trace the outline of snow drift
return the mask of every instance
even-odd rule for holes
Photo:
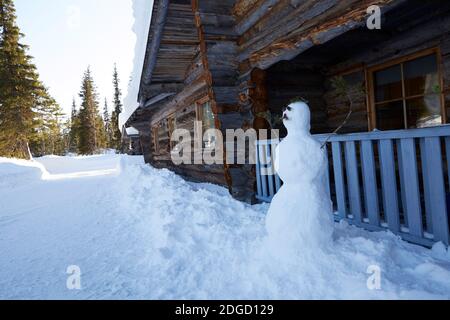
[[[15,189],[0,187],[0,298],[5,299],[350,299],[450,299],[450,258],[448,249],[439,244],[432,250],[408,244],[389,232],[371,233],[342,223],[335,226],[331,249],[326,251],[300,244],[303,252],[282,263],[270,254],[265,245],[266,240],[265,221],[268,205],[251,206],[234,200],[225,189],[207,184],[190,183],[169,171],[156,169],[144,164],[142,157],[105,155],[96,157],[59,158],[55,157],[43,159],[48,172],[58,172],[31,184],[19,184]],[[72,264],[81,268],[81,290],[66,289],[67,269]],[[371,290],[367,287],[368,267],[376,265],[381,271],[381,290]],[[0,168],[1,181],[14,180],[10,166],[5,166],[2,161]],[[27,172],[37,164],[16,165],[15,171]],[[78,170],[92,174],[80,175]]]
[[[0,188],[11,187],[16,187],[22,185],[29,184],[40,180],[44,177],[48,175],[48,173],[44,166],[38,162],[34,161],[19,160],[17,159],[0,158]]]

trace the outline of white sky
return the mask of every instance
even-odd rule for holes
[[[78,95],[80,90],[82,74],[90,64],[98,90],[101,109],[106,96],[110,105],[110,112],[112,107],[111,102],[113,93],[112,82],[113,64],[117,62],[123,96],[126,96],[128,84],[133,65],[134,50],[136,38],[132,30],[133,22],[132,0],[15,0],[19,26],[26,37],[21,41],[30,46],[29,53],[33,56],[42,80],[46,86],[50,87],[50,92],[67,114],[70,114],[72,98],[75,97],[78,105],[80,101]]]

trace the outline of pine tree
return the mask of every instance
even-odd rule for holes
[[[108,147],[107,144],[107,138],[104,121],[102,116],[99,114],[97,114],[96,119],[96,126],[97,146],[97,151],[106,149]]]
[[[104,128],[105,126],[106,142],[107,148],[112,148],[112,133],[111,129],[110,116],[108,108],[108,103],[106,98],[105,98],[103,114]]]
[[[111,120],[112,142],[112,147],[117,150],[120,150],[122,137],[121,135],[121,131],[119,127],[119,116],[122,111],[122,105],[121,98],[122,94],[120,88],[120,82],[116,64],[114,67],[113,77],[114,97],[113,101],[114,109],[111,116]]]
[[[82,82],[82,87],[80,93],[80,97],[82,101],[79,116],[79,126],[78,139],[79,137],[78,146],[78,152],[83,155],[93,155],[101,146],[101,138],[99,133],[101,129],[99,126],[99,118],[101,119],[98,108],[97,94],[90,68],[88,68],[84,74]]]
[[[68,124],[68,151],[72,153],[76,153],[78,152],[79,130],[80,123],[79,118],[79,112],[78,114],[76,103],[74,98],[72,103],[72,107],[70,121]]]
[[[33,58],[27,54],[28,47],[20,42],[22,35],[16,23],[16,17],[14,4],[12,0],[0,0],[0,156],[23,158],[27,159],[31,157],[29,142],[34,139],[41,121],[35,121],[39,117],[38,110],[54,103],[46,89],[40,81],[35,65],[31,62]]]
[[[31,153],[35,156],[41,156],[51,154],[62,155],[64,151],[62,133],[62,119],[64,115],[61,108],[54,99],[49,96],[47,89],[46,88],[42,94],[43,98],[42,100],[35,109],[35,113],[34,124],[35,128],[33,133],[30,137],[30,147]]]

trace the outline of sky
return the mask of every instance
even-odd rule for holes
[[[112,98],[113,94],[112,77],[114,63],[117,63],[123,96],[126,96],[129,79],[132,71],[136,37],[132,30],[134,20],[132,8],[132,0],[14,0],[18,17],[17,22],[21,30],[26,35],[21,41],[30,46],[29,54],[33,56],[42,81],[49,89],[51,94],[61,106],[66,114],[70,114],[72,100],[74,96],[79,107],[80,100],[78,96],[84,71],[90,66],[98,91],[101,109],[103,107],[105,96],[108,100],[110,112],[112,108]]]

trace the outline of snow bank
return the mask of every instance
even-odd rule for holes
[[[142,157],[104,155],[71,159],[52,157],[43,159],[51,172],[106,171],[113,167],[121,167],[114,174],[83,177],[68,174],[57,180],[48,180],[18,189],[0,188],[0,299],[353,299],[450,299],[450,258],[447,248],[439,244],[432,250],[409,244],[388,232],[372,233],[342,223],[335,226],[332,244],[327,251],[305,246],[303,252],[281,262],[267,250],[265,223],[268,205],[251,206],[234,200],[224,188],[206,184],[189,183],[168,170],[159,170],[143,164]],[[81,267],[82,290],[66,290],[67,268],[70,264]],[[370,275],[366,272],[370,266],[377,266],[381,272],[381,290],[371,290],[366,286]]]
[[[133,31],[136,35],[135,55],[133,65],[133,69],[129,85],[127,94],[124,100],[124,107],[119,119],[119,124],[121,128],[138,106],[138,101],[137,103],[141,76],[144,62],[147,43],[151,19],[153,4],[153,0],[133,0],[133,11],[135,22],[133,27]]]
[[[119,160],[120,156],[113,153],[105,155],[81,156],[64,157],[56,156],[48,156],[37,158],[35,158],[35,161],[41,164],[47,170],[50,175],[67,174],[84,172],[106,170],[120,170]]]
[[[406,243],[391,233],[372,233],[350,226],[344,222],[335,226],[333,245],[325,249],[304,245],[302,251],[281,263],[279,258],[267,249],[267,235],[265,229],[265,217],[268,209],[267,205],[250,206],[232,199],[225,189],[215,186],[189,183],[167,170],[159,170],[146,166],[131,164],[124,161],[121,175],[121,184],[117,193],[121,194],[120,211],[129,212],[139,224],[147,246],[148,269],[146,273],[148,279],[142,284],[154,299],[432,299],[450,299],[450,260],[442,254],[442,248],[437,248],[433,251]],[[370,290],[366,285],[370,275],[366,272],[371,265],[381,269],[381,290]],[[426,274],[433,271],[433,276]]]
[[[34,161],[30,161],[15,159],[4,158],[0,158],[0,188],[7,188],[19,186],[29,184],[40,180],[48,174],[48,173],[44,166],[38,162]]]

